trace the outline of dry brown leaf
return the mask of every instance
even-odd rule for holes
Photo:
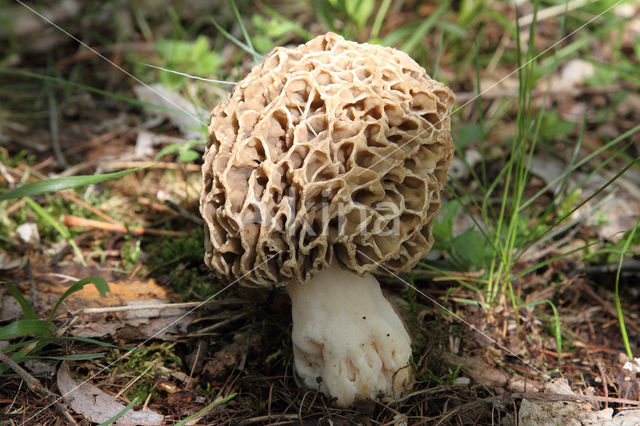
[[[76,323],[70,330],[74,336],[87,337],[119,336],[132,341],[151,337],[167,340],[173,340],[186,332],[193,319],[193,315],[187,315],[188,309],[183,307],[173,307],[169,305],[160,308],[156,306],[177,301],[178,296],[169,289],[158,285],[154,279],[143,281],[122,281],[109,283],[110,291],[106,297],[101,297],[95,286],[87,285],[80,291],[69,296],[64,303],[65,308],[73,314],[78,315],[82,321]],[[56,284],[40,288],[42,294],[46,294],[50,306],[68,287]],[[102,313],[83,313],[86,308],[104,308]],[[109,310],[116,307],[128,307],[123,310]]]

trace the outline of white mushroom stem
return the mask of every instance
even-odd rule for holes
[[[292,300],[294,364],[297,380],[307,387],[321,391],[330,397],[336,398],[335,405],[343,407],[351,406],[357,400],[385,395],[397,396],[410,385],[413,378],[409,361],[411,354],[411,339],[402,321],[391,304],[384,296],[378,282],[372,275],[360,276],[335,264],[321,272],[305,284],[292,283],[286,287]]]

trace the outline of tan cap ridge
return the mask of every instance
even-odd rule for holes
[[[206,224],[206,264],[226,280],[241,279],[242,284],[262,286],[284,285],[291,281],[305,282],[336,259],[342,266],[359,274],[384,272],[377,263],[394,272],[408,271],[429,251],[433,242],[432,227],[454,148],[450,134],[449,114],[455,97],[446,86],[430,78],[422,68],[406,54],[392,48],[346,41],[336,34],[329,33],[295,48],[276,48],[233,89],[230,99],[213,110],[209,128],[210,136],[204,158],[201,212]]]

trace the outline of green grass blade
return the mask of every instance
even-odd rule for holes
[[[441,29],[439,32],[438,41],[438,49],[436,54],[432,71],[432,78],[437,80],[438,76],[439,68],[440,64],[440,60],[443,54],[444,50],[444,30]]]
[[[224,404],[234,398],[238,393],[233,393],[221,399],[213,401],[212,403],[190,416],[182,420],[175,425],[178,426],[184,426],[188,422],[193,419],[197,418],[208,411],[217,406]]]
[[[0,350],[4,353],[10,353],[29,345],[33,344],[35,340],[27,340],[11,345],[10,345]],[[40,342],[45,340],[49,338],[42,337],[38,339]]]
[[[27,320],[36,320],[37,317],[32,307],[20,292],[19,290],[12,285],[8,283],[4,283],[9,293],[17,300],[20,305],[23,312],[24,318]]]
[[[561,331],[559,314],[557,308],[550,300],[545,301],[549,304],[553,311],[554,317],[554,329],[556,340],[557,357],[558,361],[558,367],[561,368],[562,364],[562,338]]]
[[[377,13],[373,23],[369,39],[373,41],[377,40],[382,24],[390,6],[392,0],[383,0]]]
[[[192,113],[179,109],[175,109],[146,102],[133,98],[82,84],[69,81],[60,78],[38,74],[26,71],[4,68],[0,68],[0,74],[5,74],[18,76],[37,79],[46,82],[52,82],[62,86],[72,87],[94,93],[117,100],[123,101],[135,106],[145,107],[167,112],[181,114],[193,117],[201,121],[205,121],[204,118]]]
[[[59,337],[38,337],[38,346],[35,352],[52,343],[56,343],[60,344],[63,342],[79,342],[83,343],[94,344],[101,347],[119,349],[127,351],[143,352],[143,350],[120,345],[116,345],[90,338],[70,336],[63,336]],[[10,353],[29,345],[33,344],[33,340],[28,340],[11,345],[9,345],[1,351],[5,353]]]
[[[477,89],[477,99],[478,123],[482,137],[480,139],[481,169],[481,175],[482,179],[479,183],[482,191],[484,193],[487,186],[486,146],[485,145],[486,141],[485,134],[485,129],[483,105],[482,100],[483,100],[482,93],[481,76],[480,56],[477,49],[474,49],[475,53],[474,56],[475,82]],[[476,39],[476,44],[479,48],[481,42],[480,40]]]
[[[23,356],[17,353],[12,359],[18,363],[22,363],[26,361],[35,360],[44,360],[67,361],[82,361],[98,359],[104,358],[105,353],[88,353],[84,354],[76,354],[55,356],[51,356],[29,355]]]
[[[70,244],[81,263],[85,266],[87,266],[86,262],[81,251],[71,236],[71,234],[68,228],[57,220],[47,212],[37,203],[27,196],[24,199],[34,211],[39,216],[50,226],[57,230],[64,239]]]
[[[440,273],[443,276],[447,277],[468,289],[478,293],[482,293],[481,292],[480,288],[458,278],[450,275],[448,272],[434,265],[429,264],[422,261],[423,262],[418,262],[417,266],[419,266],[425,269]],[[424,278],[428,279],[434,278],[431,276]],[[420,275],[416,275],[416,279],[422,276]],[[397,282],[402,282],[401,280],[397,280]]]
[[[589,243],[556,256],[547,259],[519,273],[508,278],[509,281],[513,281],[526,275],[551,263],[561,259],[571,254],[588,248],[598,243],[598,240],[593,242]]]
[[[402,50],[410,54],[415,48],[417,46],[445,12],[449,10],[450,0],[445,0],[439,8],[419,25],[408,41],[401,46],[401,50]]]
[[[99,426],[106,426],[110,425],[114,423],[120,418],[126,414],[127,412],[131,410],[138,401],[139,397],[135,397],[123,410],[111,418],[104,422],[98,425]]]
[[[65,361],[80,361],[98,359],[104,358],[105,354],[104,352],[97,352],[95,353],[90,353],[76,354],[53,356],[29,356],[25,357],[25,360],[34,359],[54,360]]]
[[[579,152],[582,146],[585,131],[587,124],[587,115],[586,111],[584,112],[582,124],[577,142],[571,157],[567,170],[573,170],[574,166],[576,163]],[[566,172],[559,188],[556,194],[562,194],[567,187],[570,173]],[[552,202],[555,201],[555,196]]]
[[[576,211],[595,197],[607,188],[621,176],[638,161],[636,159],[631,162],[621,170],[613,177],[606,182],[605,184],[584,200],[581,202],[570,211],[550,225],[544,233],[544,234],[539,237],[541,238],[543,237],[550,232],[557,226],[562,223]],[[526,246],[523,252],[529,248]]]
[[[136,171],[154,166],[153,165],[142,167],[106,174],[96,175],[84,175],[59,178],[55,178],[43,180],[36,182],[28,183],[16,189],[0,195],[0,201],[19,198],[67,189],[75,188],[92,184],[100,183],[111,179],[115,179]]]
[[[0,328],[0,340],[6,340],[18,337],[33,335],[38,336],[50,337],[56,330],[50,322],[43,320],[28,320],[19,320],[9,324],[7,326]]]
[[[558,358],[558,367],[561,368],[562,364],[562,343],[561,326],[559,313],[555,305],[549,300],[539,300],[518,305],[521,308],[540,305],[544,304],[548,304],[551,308],[553,312],[554,320],[554,333],[556,338],[556,342]]]
[[[243,20],[239,12],[234,0],[229,0],[230,3],[235,17],[239,24],[245,40],[246,44],[251,50],[255,52],[255,50],[250,37],[243,22]]]
[[[96,288],[99,292],[102,297],[106,297],[106,295],[110,290],[109,286],[105,279],[99,276],[92,276],[80,280],[76,282],[68,288],[58,300],[55,305],[49,317],[49,321],[52,321],[59,306],[62,301],[72,294],[76,292],[81,290],[84,286],[90,283],[94,284]]]
[[[568,170],[569,172],[577,169],[592,159],[597,157],[603,152],[619,143],[621,141],[632,136],[640,131],[640,124],[639,124],[594,151],[579,161],[573,164],[572,168]],[[520,206],[520,212],[527,207],[551,188],[563,179],[564,175],[560,175],[549,182],[540,190]],[[602,163],[609,161],[611,160],[607,157]]]
[[[62,337],[57,337],[52,339],[52,341],[60,342],[61,341],[69,341],[74,342],[74,341],[93,344],[104,347],[119,349],[132,352],[136,351],[139,352],[143,352],[143,350],[121,345],[116,345],[90,338],[85,337],[67,336]]]
[[[581,217],[562,224],[562,226],[557,225],[553,230],[546,230],[545,233],[533,239],[527,244],[516,254],[515,259],[518,260],[528,251],[540,246],[572,228],[585,219]],[[605,197],[594,204],[584,216],[585,218],[590,216],[596,212],[612,198],[615,194],[610,194],[609,196]]]
[[[616,309],[619,321],[619,324],[623,340],[625,345],[625,349],[629,359],[633,359],[633,354],[630,345],[628,335],[626,331],[625,323],[619,295],[619,284],[623,261],[625,256],[629,249],[631,243],[640,223],[640,217],[639,217],[633,227],[626,240],[621,252],[616,275],[615,284],[615,299]]]
[[[231,34],[224,29],[212,18],[211,21],[218,31],[222,33],[225,37],[233,43],[253,56],[256,61],[262,60],[263,56],[247,45],[236,38]]]

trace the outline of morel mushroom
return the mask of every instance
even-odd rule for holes
[[[347,41],[331,32],[296,48],[276,48],[233,89],[230,99],[212,110],[210,137],[204,157],[201,213],[206,223],[206,263],[217,276],[249,286],[285,286],[292,299],[294,367],[298,382],[329,395],[338,406],[348,406],[360,399],[399,394],[411,384],[411,339],[396,311],[385,297],[372,273],[386,275],[408,271],[429,251],[433,243],[432,226],[453,154],[449,117],[454,95],[445,85],[431,79],[408,55],[395,49]]]

